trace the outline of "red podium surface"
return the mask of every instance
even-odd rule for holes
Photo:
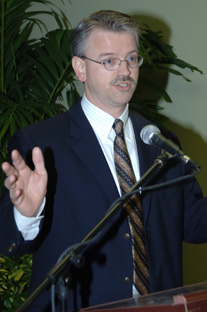
[[[198,312],[207,312],[207,282],[201,283],[184,287],[172,289],[167,291],[159,292],[143,296],[137,296],[133,298],[128,299],[96,306],[80,310],[83,312],[141,312]]]

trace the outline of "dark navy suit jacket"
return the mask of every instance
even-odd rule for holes
[[[44,218],[39,236],[33,241],[24,242],[16,226],[13,215],[13,210],[7,192],[3,192],[0,207],[0,253],[7,255],[20,255],[29,251],[34,251],[31,292],[42,282],[63,251],[68,247],[81,241],[103,217],[110,206],[119,196],[114,180],[92,128],[78,103],[68,111],[55,117],[20,130],[14,136],[10,145],[10,150],[17,148],[32,168],[31,157],[31,151],[34,146],[39,146],[43,151],[49,178]],[[207,241],[207,200],[203,197],[199,186],[195,179],[192,179],[142,194],[142,201],[150,279],[150,291],[154,292],[176,287],[182,286],[182,240],[193,243],[202,243]],[[131,297],[132,293],[132,268],[131,241],[125,233],[130,233],[125,213],[122,208],[104,228],[96,241],[90,244],[84,251],[85,265],[81,269],[71,267],[72,282],[68,310],[104,303]],[[139,156],[141,175],[152,165],[160,152],[157,148],[144,144],[140,138],[140,130],[150,122],[136,114],[130,113],[136,137]],[[154,180],[153,183],[163,182],[184,175],[189,172],[185,166],[171,159]],[[45,291],[31,307],[28,311],[49,312],[50,291]]]

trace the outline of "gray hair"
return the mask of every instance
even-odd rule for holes
[[[140,34],[139,26],[134,19],[130,16],[126,14],[115,11],[109,10],[101,10],[90,15],[89,17],[82,20],[76,25],[72,32],[70,40],[72,55],[81,57],[85,55],[85,51],[87,47],[87,41],[89,37],[92,32],[99,29],[102,30],[117,32],[128,32],[132,34],[135,39],[138,49],[139,45],[139,32]]]

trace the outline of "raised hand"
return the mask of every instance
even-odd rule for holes
[[[9,190],[10,194],[11,201],[21,214],[28,217],[32,217],[36,216],[41,205],[44,197],[47,191],[47,181],[48,177],[44,162],[44,157],[39,147],[35,147],[32,152],[32,158],[34,165],[34,170],[31,170],[26,164],[24,160],[20,154],[17,150],[13,150],[11,155],[13,166],[7,162],[2,163],[2,169],[7,177],[5,180],[5,187]]]

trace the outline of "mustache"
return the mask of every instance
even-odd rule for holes
[[[117,77],[113,80],[112,80],[110,84],[113,85],[115,85],[120,82],[125,82],[126,81],[130,82],[135,83],[134,79],[129,76],[121,76]]]

